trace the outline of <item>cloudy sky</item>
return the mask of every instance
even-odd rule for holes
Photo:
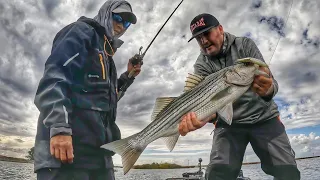
[[[150,118],[155,99],[160,96],[179,96],[182,92],[185,78],[188,72],[193,73],[193,65],[199,53],[197,42],[186,42],[190,37],[189,24],[193,17],[204,12],[213,14],[219,19],[225,30],[238,36],[246,36],[251,38],[256,42],[279,84],[280,88],[275,100],[279,107],[281,115],[297,157],[320,155],[320,97],[319,93],[320,89],[320,50],[320,21],[319,17],[320,1],[316,0],[270,0],[266,1],[256,0],[225,1],[199,0],[195,1],[185,0],[164,28],[146,54],[142,71],[119,104],[117,121],[124,137],[137,133],[150,122]],[[37,121],[39,113],[33,102],[38,83],[43,73],[45,62],[50,53],[53,38],[60,29],[76,20],[81,16],[94,17],[103,3],[103,0],[88,0],[84,1],[74,0],[30,0],[26,1],[14,0],[1,0],[0,5],[0,154],[17,157],[24,157],[28,149],[33,147]],[[181,0],[166,1],[162,0],[155,1],[131,0],[134,11],[138,19],[138,23],[131,26],[122,38],[125,42],[114,57],[119,74],[125,71],[127,60],[137,52],[140,46],[146,47],[166,19]],[[173,152],[169,152],[161,140],[156,141],[149,145],[136,164],[155,162],[173,162],[183,164],[196,164],[200,156],[207,164],[211,146],[213,125],[209,124],[201,129],[180,138]],[[249,145],[247,149],[245,161],[259,161]],[[116,164],[121,165],[121,157],[117,155],[114,158]],[[291,13],[288,18],[289,10],[292,5]]]

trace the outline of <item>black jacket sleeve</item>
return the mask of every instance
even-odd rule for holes
[[[71,101],[68,95],[70,92],[70,85],[72,81],[73,71],[75,69],[83,67],[88,54],[88,48],[91,42],[90,41],[93,34],[93,30],[83,23],[75,23],[68,26],[61,30],[56,36],[53,42],[52,51],[45,64],[44,74],[39,83],[34,102],[43,118],[43,124],[48,128],[50,128],[50,138],[55,135],[60,134],[67,134],[71,135],[72,131],[70,127],[69,115],[72,111]]]
[[[121,92],[121,94],[118,94],[118,100],[120,100],[124,95],[128,87],[133,83],[135,78],[133,77],[129,78],[129,76],[128,78],[129,72],[126,72],[122,74],[121,75],[118,80],[118,92]]]

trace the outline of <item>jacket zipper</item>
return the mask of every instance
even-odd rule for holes
[[[101,54],[99,54],[99,57],[102,69],[102,76],[104,80],[106,79],[105,66],[103,60],[103,58]]]

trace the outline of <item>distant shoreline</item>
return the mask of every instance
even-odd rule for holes
[[[301,160],[306,159],[319,158],[320,156],[313,156],[309,157],[305,157],[297,158],[294,160]],[[243,165],[257,164],[260,164],[262,162],[249,162],[247,163],[243,163]]]
[[[31,160],[29,160],[21,158],[17,158],[4,156],[0,155],[0,161],[9,162],[27,163],[33,163],[33,161]],[[320,156],[313,156],[309,157],[306,157],[296,158],[296,160],[300,160],[316,158],[320,158]],[[176,165],[180,167],[176,167],[177,169],[184,168],[196,168],[197,166],[198,165],[188,166],[184,166]],[[246,163],[241,164],[243,165],[259,164],[262,162],[250,162]],[[135,168],[138,169],[153,169],[151,168],[142,168],[140,167],[144,165],[136,165],[141,168]],[[113,166],[116,168],[122,168],[122,166]],[[202,167],[206,167],[206,165],[202,165]],[[170,169],[174,169],[172,168],[167,168]]]
[[[0,155],[0,161],[11,162],[26,163],[32,163],[33,161],[21,158],[17,158],[4,156]]]
[[[312,159],[313,158],[320,158],[320,156],[314,156],[310,157],[306,157],[296,158],[296,160]],[[196,165],[192,165],[194,166],[181,166],[178,168],[175,169],[186,168],[195,168],[199,167]],[[241,165],[248,165],[255,164],[259,164],[262,162],[247,162],[249,163],[244,163]],[[140,168],[134,168],[137,169],[153,169],[151,168],[141,168],[141,166],[144,166],[142,165],[136,165],[140,167]],[[202,167],[206,167],[208,165],[202,165]],[[121,166],[117,166],[118,168],[122,168]],[[168,169],[170,169],[169,167]],[[171,169],[173,169],[172,167]]]

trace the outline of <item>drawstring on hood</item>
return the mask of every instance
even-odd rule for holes
[[[108,0],[103,4],[98,13],[93,19],[99,23],[100,25],[104,27],[106,31],[106,35],[110,41],[113,41],[113,44],[115,47],[116,48],[120,47],[123,43],[123,41],[119,39],[118,38],[122,36],[125,33],[126,29],[120,34],[118,36],[114,36],[113,33],[113,26],[112,11],[118,7],[124,4],[125,4],[129,5],[131,9],[132,9],[130,4],[127,1],[123,0]]]

